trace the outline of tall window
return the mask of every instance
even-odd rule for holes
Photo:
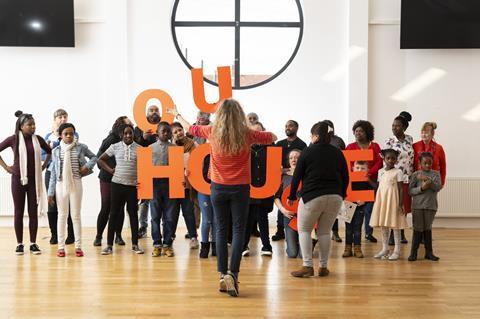
[[[272,80],[283,72],[293,60],[300,46],[303,32],[303,15],[300,0],[175,0],[173,9],[171,25],[173,38],[177,51],[188,68],[204,68],[205,81],[215,85],[217,80],[216,67],[228,65],[232,67],[232,81],[234,89],[245,89],[255,87],[266,83]]]

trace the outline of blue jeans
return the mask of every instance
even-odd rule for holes
[[[272,250],[272,247],[270,243],[269,232],[268,215],[269,211],[268,211],[260,205],[254,204],[250,204],[249,209],[245,234],[244,249],[248,247],[251,235],[251,230],[255,225],[256,221],[258,221],[259,230],[263,248],[270,250]]]
[[[373,229],[369,224],[372,212],[373,206],[373,202],[368,202],[364,204],[364,220],[365,236],[372,235],[373,233]]]
[[[155,179],[153,189],[153,198],[150,202],[151,218],[151,232],[153,243],[153,245],[157,247],[162,245],[162,234],[160,226],[160,222],[163,221],[164,235],[166,236],[168,232],[171,236],[172,233],[168,231],[169,226],[166,222],[166,216],[173,214],[170,212],[174,210],[174,205],[173,201],[169,197],[169,187],[167,179]]]
[[[201,230],[202,242],[207,243],[209,242],[209,238],[210,230],[212,230],[212,242],[216,242],[216,227],[213,216],[213,209],[210,196],[202,193],[198,193],[198,200],[201,212]]]
[[[230,271],[237,277],[239,272],[245,233],[245,227],[247,222],[250,193],[250,185],[222,185],[211,182],[211,198],[217,229],[216,247],[217,255],[217,270],[223,274],[227,274],[228,268],[227,230],[229,217],[231,216],[232,224],[232,244],[230,264]]]
[[[345,237],[346,245],[351,245],[352,243],[355,245],[361,245],[361,237],[362,225],[364,218],[366,208],[367,204],[357,207],[352,218],[351,223],[345,223],[345,229],[346,233]]]
[[[283,223],[285,231],[286,249],[287,256],[290,258],[295,258],[300,257],[301,259],[301,253],[299,241],[299,236],[298,232],[293,229],[289,226],[290,220],[290,219],[286,217],[282,214],[283,218]]]
[[[148,213],[150,200],[142,200],[140,204],[139,205],[139,222],[140,228],[142,228],[147,229],[148,225]]]
[[[190,238],[196,238],[197,236],[196,225],[194,211],[194,206],[193,202],[189,199],[189,190],[185,189],[185,198],[170,199],[171,204],[174,208],[168,212],[166,218],[166,223],[168,231],[169,232],[165,231],[165,236],[164,245],[170,246],[173,242],[173,236],[175,233],[177,228],[180,209],[181,208],[187,229]]]

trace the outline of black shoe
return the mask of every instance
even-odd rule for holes
[[[73,237],[67,237],[65,241],[65,244],[68,245],[73,244],[75,242],[75,238]]]
[[[41,253],[41,251],[38,245],[36,244],[31,244],[30,247],[30,252],[34,255],[40,255]]]
[[[145,227],[140,227],[138,231],[138,237],[139,239],[142,238],[146,237],[147,232],[147,228]]]
[[[125,244],[125,243],[122,237],[117,235],[115,239],[115,244],[122,246],[126,245]]]
[[[53,236],[53,234],[50,240],[50,244],[53,245],[54,245],[58,244],[58,240],[57,236]]]
[[[15,251],[16,255],[23,255],[24,253],[24,246],[23,244],[19,244],[19,246],[18,244]]]
[[[405,236],[404,230],[402,228],[401,233],[401,244],[408,244],[408,241]]]
[[[199,256],[201,258],[208,258],[210,247],[210,243],[201,242],[201,246]]]
[[[267,248],[266,247],[262,247],[261,252],[261,256],[272,256],[272,249],[271,247]]]
[[[417,259],[417,252],[420,244],[420,240],[422,237],[423,236],[422,232],[417,231],[413,231],[412,240],[411,252],[409,258],[408,256],[408,261],[416,261]]]
[[[341,243],[342,241],[342,240],[339,235],[337,231],[333,231],[335,232],[332,232],[332,236],[331,239],[336,241],[337,242]]]
[[[211,242],[211,255],[213,256],[217,256],[216,251],[216,242]]]
[[[102,238],[98,236],[97,235],[93,243],[93,246],[97,247],[102,245]]]
[[[184,239],[190,239],[190,236],[187,232],[184,237],[186,238]]]
[[[365,235],[365,239],[370,242],[375,243],[377,243],[377,239],[372,235],[371,234],[366,236]]]
[[[277,231],[272,237],[272,241],[279,241],[285,239],[285,234],[283,230],[277,230]]]
[[[260,237],[260,233],[258,229],[254,229],[251,234],[253,236],[258,238]]]
[[[439,261],[437,260],[441,259],[433,254],[432,241],[432,231],[430,230],[428,230],[423,232],[424,243],[425,247],[425,259],[433,261]]]
[[[395,244],[393,231],[392,229],[389,236],[389,240],[388,245],[390,246],[394,246]]]

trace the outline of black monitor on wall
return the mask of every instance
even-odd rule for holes
[[[75,47],[74,32],[74,5],[73,0],[0,0],[0,46],[44,47]]]
[[[401,49],[441,49],[464,48],[480,48],[480,0],[402,0],[401,15]]]

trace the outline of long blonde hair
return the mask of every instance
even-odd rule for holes
[[[213,124],[212,132],[217,145],[223,153],[234,155],[238,154],[247,147],[246,142],[246,133],[248,130],[245,114],[239,102],[233,99],[226,99],[221,102],[216,111],[215,116],[215,120]]]

